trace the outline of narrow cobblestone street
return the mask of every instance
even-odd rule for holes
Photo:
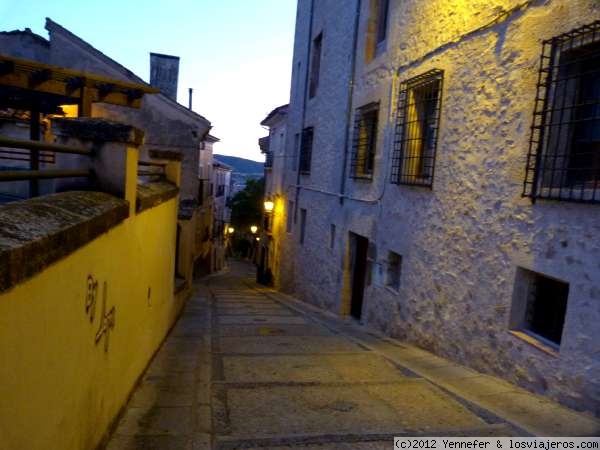
[[[352,322],[326,315],[275,291],[259,287],[253,280],[252,266],[232,262],[231,271],[198,282],[195,295],[188,303],[183,315],[154,359],[129,403],[107,449],[234,449],[238,448],[367,449],[392,448],[394,436],[468,435],[482,436],[595,434],[600,431],[598,421],[521,390],[496,378],[480,374],[419,349],[378,335]]]

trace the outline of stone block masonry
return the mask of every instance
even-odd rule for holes
[[[600,20],[600,5],[592,0],[537,2],[498,1],[450,2],[389,1],[386,36],[374,53],[366,55],[373,0],[360,2],[356,46],[352,39],[357,1],[340,10],[336,3],[303,1],[298,5],[291,98],[288,113],[286,155],[294,155],[294,135],[309,125],[315,128],[311,173],[297,178],[301,187],[297,196],[294,181],[281,192],[286,206],[291,199],[297,208],[306,209],[305,239],[301,245],[298,219],[292,231],[275,236],[283,250],[281,273],[282,289],[336,314],[348,314],[351,310],[354,250],[350,233],[369,239],[361,322],[480,371],[497,376],[573,408],[600,415],[600,310],[596,307],[600,289],[600,248],[596,237],[600,231],[600,205],[538,200],[535,204],[522,197],[542,46],[540,42]],[[401,83],[435,69],[443,72],[440,117],[435,131],[437,139],[431,188],[391,183],[392,167],[398,151],[397,118]],[[560,342],[550,343],[524,328],[525,315],[516,322],[513,315],[532,294],[520,295],[523,273],[532,273],[531,280],[556,280],[569,286]],[[349,176],[353,132],[351,120],[357,108],[379,101],[379,113],[372,181],[340,177]],[[314,98],[306,99],[305,71],[310,62],[308,42],[323,33],[320,85]],[[397,289],[388,286],[389,252],[401,256],[402,266]],[[329,243],[331,224],[337,227],[333,245]]]

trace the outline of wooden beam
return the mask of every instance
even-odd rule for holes
[[[79,117],[91,117],[92,97],[90,88],[83,86],[81,89],[81,94],[79,108]]]
[[[0,182],[20,181],[29,180],[64,178],[89,177],[92,172],[88,169],[66,169],[64,170],[27,170],[5,171],[0,171]]]
[[[43,83],[50,80],[52,77],[52,72],[48,69],[38,70],[30,73],[29,78],[29,87],[34,88]]]
[[[159,89],[140,83],[127,82],[87,73],[39,63],[34,61],[0,55],[0,86],[7,86],[13,88],[28,90],[46,94],[56,95],[80,101],[87,116],[91,111],[87,103],[101,102],[136,108],[140,108],[143,95],[147,93],[160,93]],[[86,90],[87,94],[82,95],[81,90]],[[57,103],[62,99],[56,99]]]
[[[22,70],[28,72],[46,69],[51,70],[54,79],[60,80],[64,82],[67,78],[76,77],[82,78],[86,80],[86,85],[90,86],[107,83],[113,84],[120,89],[139,89],[146,94],[153,94],[160,93],[160,89],[148,85],[140,82],[139,83],[119,80],[99,75],[41,63],[35,61],[19,58],[0,55],[0,62],[8,62],[13,64],[16,71]]]
[[[49,151],[59,153],[86,155],[90,155],[92,154],[91,150],[85,148],[38,141],[12,138],[0,136],[0,147],[24,149],[44,151]]]
[[[14,71],[15,67],[13,62],[11,61],[0,61],[0,76],[12,73]]]
[[[70,77],[65,80],[66,84],[66,92],[69,94],[73,93],[74,90],[81,89],[85,84],[85,79],[81,77]]]
[[[29,74],[25,72],[14,72],[6,75],[0,76],[0,85],[5,86],[39,92],[75,98],[78,97],[66,92],[66,84],[63,82],[50,79],[32,89],[30,82]]]
[[[94,85],[97,90],[99,99],[102,100],[112,93],[116,93],[117,92],[114,84],[112,83],[101,83]]]

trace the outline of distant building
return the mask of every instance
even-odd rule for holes
[[[285,203],[288,199],[290,185],[294,183],[293,177],[290,177],[293,159],[286,152],[286,129],[288,105],[284,105],[272,110],[260,124],[264,127],[268,127],[270,135],[259,139],[259,147],[265,155],[265,201],[274,203],[272,211],[265,211],[265,217],[263,229],[263,238],[260,246],[264,257],[259,257],[265,270],[269,270],[268,276],[276,287],[281,287],[281,277],[287,276],[281,272],[281,261],[283,247],[292,248],[283,237],[286,233],[284,215],[287,207]]]
[[[597,0],[525,2],[512,9],[504,2],[446,2],[409,0],[328,2],[298,1],[290,103],[287,111],[285,156],[296,164],[279,166],[284,173],[269,178],[283,181],[283,189],[271,188],[270,195],[278,195],[272,239],[283,248],[275,277],[282,289],[331,312],[350,317],[481,371],[499,376],[579,410],[600,414],[600,265],[600,114],[600,11]],[[272,173],[278,160],[269,143],[268,152],[274,155]]]
[[[214,213],[213,236],[213,255],[212,264],[215,271],[221,270],[225,264],[225,250],[226,243],[225,236],[230,220],[230,213],[229,202],[231,194],[231,180],[232,168],[218,160],[214,160],[212,165],[213,169],[212,179],[212,183],[214,195]]]
[[[145,131],[145,141],[140,150],[140,159],[152,162],[159,162],[171,158],[182,158],[179,240],[181,247],[178,256],[178,274],[190,283],[195,267],[203,265],[195,263],[212,255],[210,238],[205,242],[204,224],[209,224],[208,236],[212,235],[213,211],[210,198],[214,194],[208,191],[212,172],[212,144],[219,139],[209,137],[210,122],[202,116],[176,102],[179,58],[175,56],[151,53],[151,81],[164,93],[145,97],[140,110],[132,110],[128,108],[100,103],[79,106],[70,114],[108,118],[133,125]],[[56,65],[98,74],[129,82],[144,83],[139,77],[54,21],[46,19],[46,27],[50,36],[49,41],[27,30],[0,33],[0,54],[34,59]],[[5,187],[4,198],[11,198],[18,193],[7,191]],[[210,271],[213,265],[209,264],[205,267]],[[0,164],[2,164],[2,155],[0,151]]]
[[[196,230],[194,268],[194,275],[211,274],[214,270],[214,253],[213,249],[215,240],[213,231],[214,223],[214,213],[215,193],[213,187],[213,148],[214,144],[218,143],[219,139],[214,136],[207,134],[200,146],[199,152],[198,181],[200,214],[196,224]]]

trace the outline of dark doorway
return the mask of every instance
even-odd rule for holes
[[[352,291],[350,315],[358,320],[361,319],[364,295],[365,282],[367,267],[367,260],[369,243],[368,239],[362,236],[354,234],[351,234],[352,256]]]

